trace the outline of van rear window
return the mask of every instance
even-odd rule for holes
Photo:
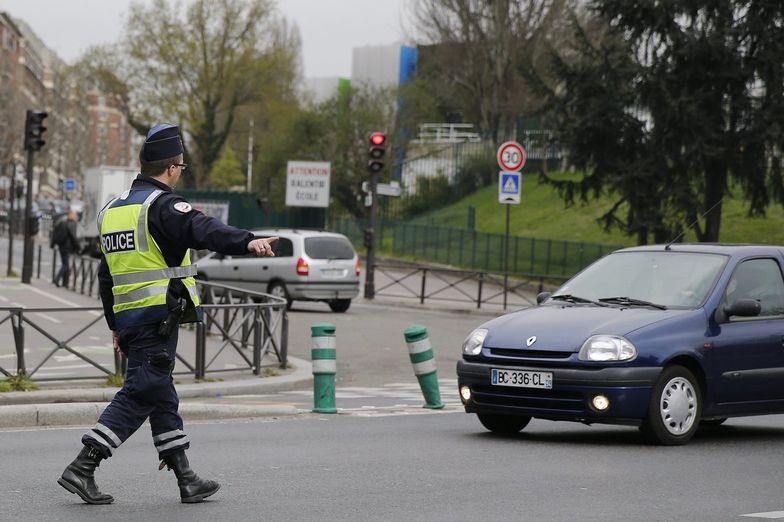
[[[304,244],[305,253],[311,258],[316,259],[352,259],[354,256],[354,251],[351,245],[347,239],[339,237],[312,237],[305,239]]]

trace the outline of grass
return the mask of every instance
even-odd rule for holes
[[[105,386],[110,387],[122,387],[124,383],[124,376],[121,374],[109,374],[106,379]]]
[[[636,245],[636,237],[627,236],[617,229],[606,232],[596,220],[612,206],[614,200],[606,195],[585,204],[579,202],[567,209],[563,200],[551,186],[538,183],[538,175],[524,172],[522,177],[521,204],[510,206],[510,233],[517,236],[618,245]],[[719,241],[733,243],[784,244],[784,208],[780,205],[772,204],[763,218],[748,218],[748,203],[742,200],[742,191],[738,187],[724,200]],[[498,188],[494,185],[480,190],[453,204],[413,219],[412,223],[462,228],[467,228],[468,206],[474,206],[476,210],[476,231],[503,234],[505,230],[505,205],[497,203]],[[696,241],[695,235],[689,231],[681,241]]]
[[[271,368],[264,368],[261,373],[262,378],[263,377],[271,377],[278,376],[281,374],[275,370]]]
[[[20,373],[20,374],[12,376],[3,381],[0,382],[0,392],[25,391],[38,390],[39,386],[28,378],[25,373]]]

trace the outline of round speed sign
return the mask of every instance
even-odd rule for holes
[[[523,167],[525,163],[525,153],[521,145],[516,142],[510,141],[502,144],[498,149],[497,156],[498,164],[503,171],[520,171]]]

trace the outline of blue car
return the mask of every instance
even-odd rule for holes
[[[462,357],[457,366],[459,392],[467,413],[476,413],[483,426],[493,432],[517,433],[534,418],[638,426],[649,442],[674,446],[688,442],[701,424],[722,424],[728,417],[784,413],[784,247],[742,245],[674,244],[621,249],[595,262],[551,294],[542,292],[537,298],[538,306],[495,318],[473,331],[464,342]]]

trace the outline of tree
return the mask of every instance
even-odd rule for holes
[[[236,155],[231,147],[227,145],[223,149],[210,174],[210,183],[213,187],[225,189],[229,189],[238,186],[245,188],[246,178],[241,165]]]
[[[574,164],[587,172],[579,181],[557,182],[569,203],[577,194],[585,200],[605,189],[618,197],[615,207],[604,217],[606,225],[622,225],[643,244],[651,233],[657,243],[672,239],[688,225],[700,241],[719,241],[723,198],[737,185],[748,200],[750,215],[763,214],[772,196],[783,202],[780,153],[784,120],[784,68],[781,58],[784,48],[784,5],[779,3],[735,0],[687,0],[676,2],[630,3],[619,0],[594,0],[588,17],[572,16],[577,35],[569,47],[554,52],[553,65],[558,81],[549,85],[550,115],[563,145]]]
[[[425,0],[416,4],[413,16],[414,29],[430,46],[420,46],[421,67],[417,74],[430,86],[430,92],[436,93],[445,116],[455,113],[476,124],[494,140],[498,141],[500,132],[510,132],[521,113],[535,111],[540,101],[533,95],[519,69],[522,63],[533,63],[540,40],[554,28],[569,0]]]
[[[361,191],[361,183],[368,179],[367,166],[368,135],[374,131],[387,132],[389,142],[394,146],[395,138],[393,131],[395,116],[395,93],[388,89],[377,89],[363,86],[349,88],[321,104],[303,108],[294,112],[287,124],[268,145],[262,157],[262,170],[274,178],[273,199],[281,204],[284,197],[286,166],[288,160],[331,161],[331,195],[342,210],[355,217],[364,217],[366,212]],[[391,164],[394,157],[392,146],[387,146],[387,165]]]
[[[149,4],[139,2],[132,4],[122,43],[92,50],[83,62],[107,91],[119,96],[129,122],[141,133],[146,133],[150,122],[157,120],[176,120],[187,135],[187,148],[194,164],[196,187],[202,187],[233,129],[238,110],[259,101],[264,85],[293,79],[299,63],[299,40],[297,30],[279,21],[269,0],[196,0],[180,13],[181,4],[162,0],[155,0]]]

